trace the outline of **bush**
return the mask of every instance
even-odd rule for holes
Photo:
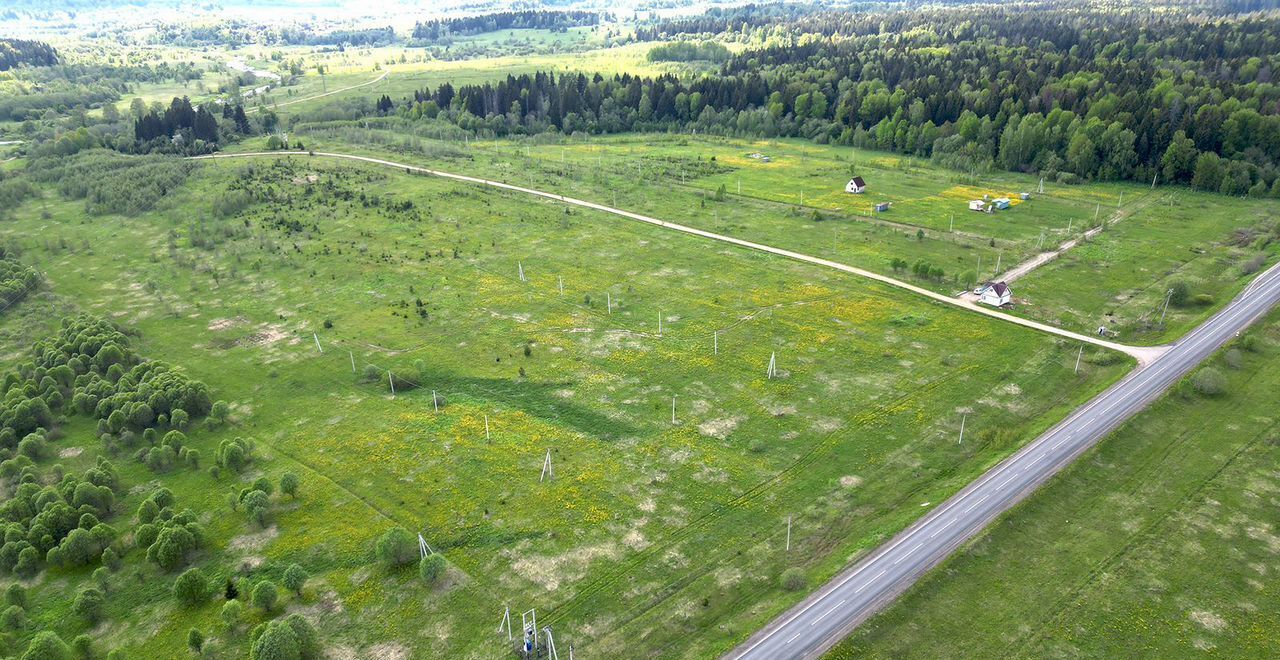
[[[396,527],[383,534],[378,540],[375,547],[375,553],[378,560],[391,567],[403,566],[413,562],[418,555],[418,548],[414,538],[409,531],[401,527]]]
[[[295,613],[284,618],[283,623],[290,627],[298,641],[298,647],[300,660],[317,660],[322,657],[322,653],[317,634],[313,626],[304,618],[300,615]]]
[[[268,612],[274,609],[278,600],[278,590],[275,584],[268,580],[264,580],[256,585],[252,592],[251,599],[254,606]]]
[[[191,568],[180,575],[173,585],[173,595],[183,604],[190,607],[197,606],[207,601],[209,596],[209,581],[199,568]]]
[[[250,491],[242,498],[241,502],[247,514],[260,526],[265,527],[269,511],[269,499],[266,493],[261,490],[254,489]]]
[[[1215,299],[1211,294],[1204,293],[1193,296],[1191,302],[1197,306],[1209,306],[1213,304]]]
[[[27,624],[27,618],[25,610],[20,605],[9,605],[0,615],[0,628],[6,631],[16,631],[25,628]]]
[[[290,472],[283,475],[280,480],[280,489],[282,493],[287,495],[292,498],[296,497],[299,484],[299,478],[295,474]]]
[[[21,660],[72,660],[72,650],[57,634],[51,631],[42,631],[33,638],[25,653],[21,656]]]
[[[806,579],[804,573],[798,568],[793,568],[786,569],[781,575],[781,584],[783,588],[789,591],[797,591],[803,589],[806,584]]]
[[[98,657],[99,654],[95,651],[93,639],[89,634],[80,634],[73,639],[71,646],[75,655],[83,660],[92,660]]]
[[[282,580],[284,587],[299,596],[301,596],[302,590],[309,576],[305,570],[297,564],[291,564],[284,572]]]
[[[1220,371],[1212,367],[1205,367],[1198,371],[1192,378],[1192,384],[1195,391],[1205,396],[1216,396],[1225,392],[1226,386],[1226,378]]]
[[[422,558],[419,563],[419,575],[422,580],[429,584],[434,584],[445,572],[447,568],[447,562],[443,556],[437,553],[433,553]]]
[[[79,592],[73,603],[73,609],[76,614],[84,618],[91,624],[95,624],[101,620],[105,614],[105,596],[100,590],[94,587],[87,587]]]
[[[243,607],[238,600],[228,600],[222,607],[220,615],[223,622],[228,630],[233,629],[239,624],[241,620]]]
[[[251,651],[251,660],[299,660],[301,656],[301,644],[292,626],[283,621],[272,621],[266,624],[262,632],[253,643]]]
[[[1190,298],[1190,287],[1186,281],[1178,280],[1170,283],[1169,303],[1178,307],[1186,306]]]
[[[191,650],[196,653],[200,653],[205,641],[203,633],[199,630],[195,628],[191,628],[188,633],[187,640],[188,645]]]

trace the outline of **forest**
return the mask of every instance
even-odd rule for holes
[[[6,71],[19,66],[50,66],[59,62],[59,57],[57,51],[47,43],[32,40],[14,39],[0,39],[0,71]]]
[[[415,24],[411,38],[418,40],[433,41],[453,35],[471,35],[502,30],[525,29],[542,29],[561,31],[571,27],[596,25],[601,17],[597,12],[579,11],[526,10],[501,12],[470,16],[429,20]]]
[[[802,34],[777,45],[748,49],[725,61],[716,75],[695,78],[539,73],[455,89],[447,83],[418,93],[399,110],[407,116],[443,117],[464,127],[500,135],[548,131],[606,133],[639,130],[688,130],[740,136],[792,137],[891,150],[927,158],[956,169],[979,173],[993,168],[1040,173],[1059,181],[1164,179],[1231,194],[1261,194],[1274,188],[1280,161],[1280,88],[1271,80],[1280,60],[1280,18],[1243,16],[1210,24],[1181,15],[1078,9],[1065,20],[1045,4],[1030,9],[995,6],[921,9],[881,15],[834,12],[807,14],[787,27]]]
[[[161,62],[157,64],[116,65],[110,64],[57,64],[39,68],[27,68],[16,71],[10,93],[0,95],[0,120],[24,121],[42,119],[49,111],[84,110],[97,105],[119,100],[139,84],[169,82],[181,83],[202,78],[203,72],[188,63]]]
[[[702,60],[714,62],[723,62],[729,59],[731,53],[725,45],[712,41],[678,41],[653,47],[646,56],[651,61],[665,61],[684,62]]]

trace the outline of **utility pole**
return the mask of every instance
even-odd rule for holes
[[[552,467],[550,450],[548,448],[545,458],[540,479],[540,483],[549,477],[554,478],[553,468]]]
[[[1083,350],[1083,344],[1081,344],[1078,353],[1077,359],[1074,370],[1075,374],[1078,374]]]
[[[434,412],[439,412],[438,400],[436,390],[432,390],[432,396],[433,402]]]
[[[323,353],[323,350],[319,341],[317,334],[313,332],[313,338],[315,342],[318,352]]]
[[[558,283],[559,293],[562,297],[563,295],[563,278],[562,276],[558,276]]]
[[[351,366],[353,374],[357,373],[356,368],[356,364],[354,360],[353,352],[349,350],[349,357],[351,362]]]
[[[718,331],[713,331],[713,355],[718,355]]]
[[[486,413],[484,416],[485,434],[486,441],[490,440],[489,418]]]
[[[395,392],[394,381],[392,373],[389,369],[388,372],[388,378],[391,391],[392,398],[396,397],[395,396]]]
[[[1167,293],[1162,312],[1161,317],[1161,324],[1163,325],[1173,290],[1174,289],[1170,288]]]
[[[967,414],[962,416],[962,423],[960,429],[958,444],[962,444],[965,427],[967,419]]]
[[[658,326],[658,336],[661,337],[662,335],[662,315],[660,309],[657,316]]]
[[[792,516],[788,515],[787,519],[787,523],[786,542],[785,550],[789,552],[791,539]]]
[[[671,422],[673,425],[677,423],[676,414],[676,400],[677,396],[673,394],[672,398],[671,413]]]

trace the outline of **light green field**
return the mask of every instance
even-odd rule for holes
[[[71,306],[102,314],[138,331],[140,353],[179,364],[233,404],[235,428],[189,434],[207,456],[224,436],[256,438],[263,457],[244,478],[294,471],[303,476],[300,500],[275,504],[271,527],[262,531],[226,506],[234,480],[181,470],[161,478],[182,504],[201,511],[214,548],[196,562],[219,579],[235,573],[276,578],[289,562],[300,562],[315,576],[303,596],[286,607],[312,616],[333,652],[489,658],[503,653],[494,629],[506,603],[517,613],[529,608],[584,655],[617,656],[640,642],[658,656],[706,657],[724,651],[802,595],[779,588],[781,570],[795,565],[815,585],[940,501],[1123,373],[1129,365],[1100,353],[1075,377],[1075,349],[1047,336],[920,300],[843,275],[562,206],[370,167],[340,166],[299,157],[291,164],[206,163],[162,208],[137,218],[86,217],[81,203],[47,199],[26,204],[0,228],[0,238],[18,240],[47,276],[50,288],[0,320],[0,332],[15,339],[7,364]],[[109,621],[92,632],[104,646],[153,657],[180,648],[193,625],[216,637],[215,646],[244,649],[244,631],[226,634],[217,622],[219,602],[186,611],[165,594],[173,578],[140,561],[133,550],[109,605]],[[419,531],[453,564],[444,585],[429,590],[411,574],[369,565],[372,540],[395,523]],[[69,638],[85,629],[65,608],[85,574],[54,568],[39,587],[32,617]],[[98,450],[89,425],[80,423],[57,443],[65,468],[80,469]],[[209,208],[232,185],[275,200],[221,220]],[[122,457],[124,483],[147,484],[157,477]],[[422,386],[390,396],[383,381],[387,369]],[[958,445],[951,440],[963,413],[976,441]],[[554,479],[538,482],[546,451],[553,456]],[[791,554],[782,550],[786,516],[794,516]],[[373,383],[352,374],[352,357],[360,371],[375,364]],[[780,377],[766,378],[767,363],[776,354]],[[431,390],[446,401],[435,413]]]
[[[967,211],[967,201],[989,190],[993,196],[1037,188],[1038,178],[1010,173],[994,173],[981,184],[957,183],[962,175],[894,155],[797,141],[753,141],[656,135],[633,135],[565,141],[443,141],[393,130],[330,123],[298,127],[311,149],[403,156],[411,162],[557,192],[843,262],[905,279],[951,294],[1070,239],[1081,238],[1097,216],[1108,223],[1104,231],[1014,283],[1014,312],[1087,334],[1105,324],[1123,343],[1152,344],[1173,340],[1224,304],[1250,280],[1241,267],[1259,253],[1272,262],[1278,208],[1272,201],[1228,198],[1176,188],[1156,188],[1122,184],[1046,185],[1046,191],[995,215]],[[1187,280],[1194,294],[1209,294],[1211,302],[1170,308],[1163,325],[1157,323],[1165,291],[1172,280]],[[893,258],[928,262],[946,271],[942,280],[913,278],[910,270],[893,271]],[[862,196],[842,192],[851,168],[866,178],[870,189]],[[891,201],[888,213],[870,213],[872,203]],[[1235,231],[1250,228],[1252,238],[1240,239]],[[723,202],[713,199],[721,185],[726,190]],[[771,162],[749,157],[753,153],[769,154]]]
[[[1168,190],[1139,207],[1095,238],[1076,247],[1057,260],[1044,265],[1017,282],[1017,295],[1024,300],[1017,312],[1077,331],[1089,333],[1102,324],[1119,333],[1120,340],[1141,343],[1175,340],[1237,294],[1252,278],[1245,266],[1254,257],[1266,260],[1256,266],[1259,270],[1274,262],[1280,207],[1272,200],[1244,200],[1185,190]],[[1168,287],[1177,280],[1187,283],[1194,296],[1209,296],[1206,300],[1164,307]],[[1164,311],[1164,327],[1159,323]]]
[[[1227,374],[1227,394],[1213,398],[1173,393],[1126,425],[924,579],[886,611],[866,624],[830,654],[829,658],[902,657],[1190,657],[1224,654],[1233,657],[1276,657],[1280,652],[1280,601],[1272,574],[1280,568],[1275,504],[1280,488],[1280,433],[1274,413],[1274,394],[1280,384],[1280,315],[1274,314],[1248,333],[1259,344],[1255,353],[1236,345],[1210,363]]]

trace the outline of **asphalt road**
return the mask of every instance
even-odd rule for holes
[[[1225,308],[1176,343],[1170,350],[1106,390],[1052,429],[997,466],[780,617],[725,657],[734,659],[769,660],[818,657],[979,531],[1123,422],[1129,419],[1238,333],[1280,301],[1280,264],[1266,271]]]

